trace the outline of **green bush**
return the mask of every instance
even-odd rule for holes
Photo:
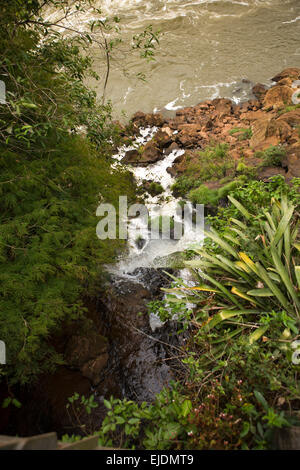
[[[109,157],[112,146],[109,140],[114,138],[114,127],[110,125],[110,107],[98,105],[95,92],[87,88],[83,82],[89,76],[95,76],[91,69],[92,63],[86,48],[88,40],[82,37],[64,38],[40,27],[31,28],[26,22],[39,2],[21,2],[17,0],[4,3],[0,13],[2,27],[0,33],[1,56],[0,79],[6,81],[7,105],[0,105],[0,209],[1,230],[0,239],[0,339],[7,344],[7,366],[1,371],[10,383],[27,383],[39,374],[52,371],[63,359],[55,350],[52,338],[64,324],[77,318],[85,312],[82,298],[94,295],[103,264],[112,261],[125,243],[111,240],[99,241],[96,235],[97,218],[96,209],[100,202],[109,202],[117,207],[119,194],[126,195],[133,201],[135,197],[135,187],[130,173],[111,169]]]
[[[218,190],[213,190],[204,185],[201,185],[200,187],[189,192],[187,198],[194,204],[216,205],[218,201]]]

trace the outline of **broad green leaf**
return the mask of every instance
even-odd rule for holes
[[[280,240],[283,236],[287,226],[289,224],[295,208],[294,206],[290,206],[287,211],[283,216],[279,224],[273,239],[271,242],[273,245],[277,245]]]
[[[290,309],[288,301],[281,291],[273,282],[269,276],[267,271],[265,270],[261,264],[257,262],[255,265],[257,269],[257,271],[262,280],[270,289],[278,299],[281,303],[284,308],[290,311]]]
[[[269,297],[274,296],[274,294],[270,289],[266,288],[262,288],[258,289],[254,289],[247,292],[248,295],[258,297]]]
[[[223,310],[218,313],[218,314],[214,315],[207,325],[209,329],[213,328],[218,324],[225,320],[241,315],[256,314],[260,313],[260,311],[258,310]]]
[[[262,337],[267,330],[268,330],[269,326],[268,324],[257,329],[252,333],[249,336],[249,344],[252,344]]]
[[[275,267],[276,267],[277,271],[281,278],[286,288],[290,294],[297,307],[299,307],[300,305],[299,299],[294,287],[290,279],[289,274],[284,266],[281,261],[274,247],[270,248]]]
[[[259,391],[255,390],[254,389],[254,394],[258,402],[262,405],[266,412],[267,410],[268,412],[269,407],[265,399],[261,393]]]
[[[223,239],[216,233],[212,230],[209,232],[205,232],[205,236],[209,238],[210,238],[222,248],[230,254],[236,258],[238,258],[237,252]]]
[[[228,198],[233,205],[240,211],[245,218],[249,220],[252,216],[251,215],[244,207],[244,206],[233,197],[232,196],[228,196]]]
[[[298,289],[300,289],[300,266],[295,266],[295,273],[298,285]]]

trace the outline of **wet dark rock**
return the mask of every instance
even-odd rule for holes
[[[174,150],[179,150],[180,147],[179,146],[176,142],[172,142],[172,143],[165,151],[165,155],[167,155],[167,156],[171,154]]]
[[[107,339],[101,335],[95,332],[89,332],[88,336],[83,336],[75,335],[70,338],[67,344],[65,355],[65,359],[68,365],[73,367],[78,368],[82,367],[85,363],[92,359],[94,359],[103,354],[107,353]]]
[[[110,360],[114,365],[114,375],[120,385],[120,394],[139,401],[151,401],[154,397],[171,379],[171,373],[169,367],[161,360],[167,356],[163,346],[157,341],[158,337],[152,334],[149,325],[147,304],[153,297],[153,290],[144,288],[141,284],[120,278],[114,278],[112,287],[103,300],[106,310],[105,318],[108,324],[110,348]],[[104,392],[103,386],[99,385],[99,391]]]
[[[127,151],[125,157],[123,157],[122,162],[122,163],[126,164],[130,164],[139,162],[141,155],[139,151],[135,149]]]
[[[146,244],[146,240],[142,238],[139,238],[135,241],[137,248],[141,250],[145,245]]]
[[[145,166],[156,162],[164,158],[163,152],[153,140],[150,140],[144,147],[139,150],[131,150],[127,152],[125,156],[122,160],[122,163],[140,166]]]

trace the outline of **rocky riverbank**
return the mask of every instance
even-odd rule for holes
[[[290,67],[272,78],[274,85],[268,89],[263,84],[256,84],[252,90],[252,97],[249,101],[237,104],[228,99],[219,98],[202,102],[195,106],[178,110],[175,117],[166,120],[161,114],[146,114],[139,112],[133,116],[129,133],[136,133],[140,127],[155,127],[159,128],[152,140],[137,150],[128,151],[124,158],[123,163],[140,166],[152,164],[162,159],[175,149],[184,149],[185,153],[179,156],[167,170],[174,178],[187,177],[190,181],[185,181],[187,189],[174,184],[173,192],[180,196],[186,196],[187,190],[203,184],[210,190],[217,190],[243,176],[255,178],[265,181],[276,175],[282,175],[287,182],[300,175],[300,69]],[[211,164],[216,171],[203,171],[207,163],[201,157],[201,152],[221,144],[226,150],[226,156],[219,162],[215,160]]]

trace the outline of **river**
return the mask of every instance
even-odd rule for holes
[[[127,48],[121,45],[111,63],[111,72],[106,96],[111,99],[118,118],[124,110],[128,118],[139,109],[145,112],[158,111],[169,112],[180,107],[194,105],[202,100],[219,97],[228,97],[237,100],[246,99],[251,85],[241,81],[245,79],[255,82],[269,83],[270,78],[280,70],[290,66],[300,67],[300,0],[107,0],[98,0],[95,4],[102,9],[103,17],[117,15],[121,18],[122,37],[125,41],[152,23],[154,30],[160,30],[162,34],[155,61],[149,64],[144,63],[137,55],[129,53]],[[70,25],[83,29],[91,18],[91,14],[88,10],[84,15],[70,18]],[[104,61],[98,49],[95,47],[95,68],[104,78]],[[146,73],[146,83],[136,79],[136,73]],[[103,79],[97,86],[98,94],[102,95]]]

